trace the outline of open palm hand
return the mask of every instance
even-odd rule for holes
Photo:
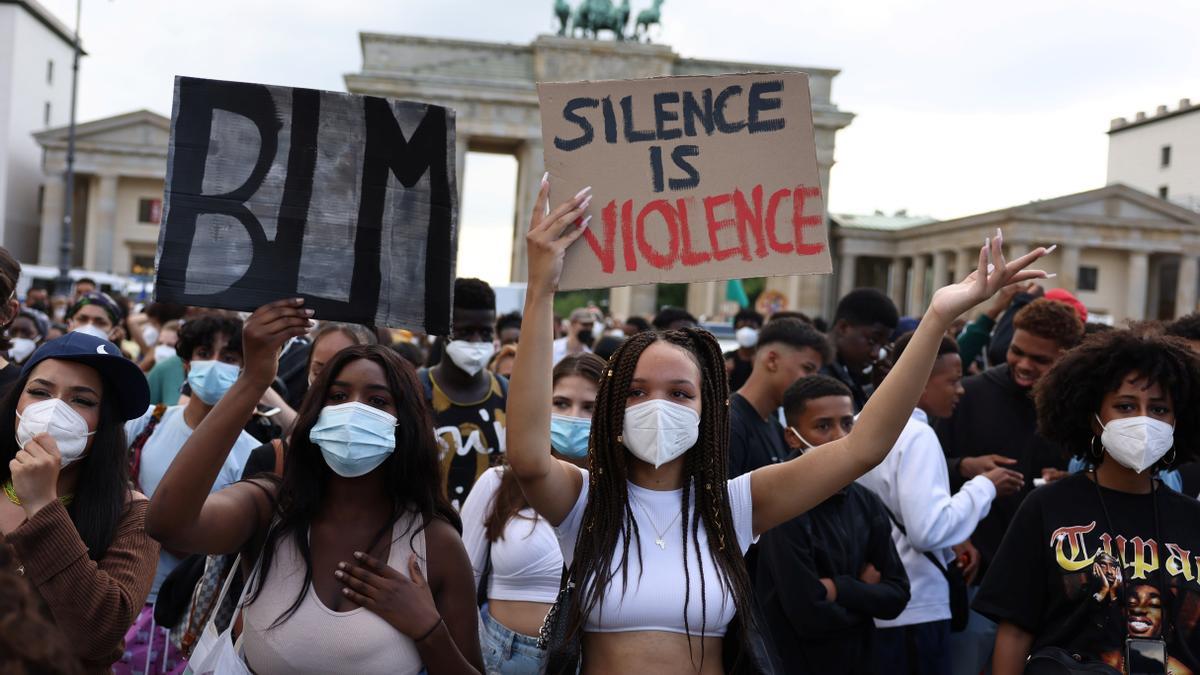
[[[995,237],[986,239],[980,250],[978,268],[970,273],[964,280],[937,290],[932,297],[929,310],[947,323],[972,308],[987,300],[1007,286],[1050,277],[1045,271],[1026,269],[1038,259],[1052,252],[1053,248],[1040,247],[1012,261],[1006,261],[1003,252],[1003,235],[998,229]]]

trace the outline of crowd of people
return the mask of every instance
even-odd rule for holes
[[[984,240],[971,276],[934,292],[923,317],[902,317],[886,294],[861,288],[842,298],[829,322],[792,311],[763,316],[747,307],[730,319],[736,346],[727,351],[684,310],[665,306],[655,317],[614,317],[591,305],[555,316],[555,293],[566,250],[583,234],[587,191],[551,210],[544,179],[528,232],[528,281],[524,312],[497,316],[495,293],[478,278],[455,281],[451,331],[443,337],[316,320],[302,299],[282,299],[250,313],[129,302],[80,278],[68,299],[34,288],[17,298],[20,264],[0,250],[0,442],[0,671],[39,673],[610,673],[827,673],[963,675],[1059,672],[1200,673],[1200,419],[1186,413],[1200,405],[1200,316],[1117,327],[1089,323],[1085,306],[1035,268],[1046,247],[1006,261],[1001,233]]]

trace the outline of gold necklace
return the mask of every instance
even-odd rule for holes
[[[3,484],[3,489],[10,502],[19,506],[23,503],[17,495],[12,481],[11,479]],[[58,500],[65,506],[69,506],[73,500],[73,495],[66,495],[58,498]]]

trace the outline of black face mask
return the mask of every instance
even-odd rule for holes
[[[594,342],[594,337],[593,333],[591,329],[585,329],[577,332],[577,339],[582,343],[586,345],[590,345]]]

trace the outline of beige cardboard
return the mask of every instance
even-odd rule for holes
[[[722,76],[670,77],[636,80],[538,84],[546,165],[551,178],[551,205],[557,205],[588,185],[593,187],[589,231],[568,250],[560,289],[600,288],[659,282],[687,282],[832,272],[818,173],[807,75],[802,73],[759,73]],[[657,192],[653,156],[660,152],[662,171]],[[707,115],[706,91],[711,92],[713,116]],[[592,141],[586,143],[583,119],[591,128]],[[689,171],[672,160],[677,155],[694,170]],[[632,112],[630,126],[624,110]]]

